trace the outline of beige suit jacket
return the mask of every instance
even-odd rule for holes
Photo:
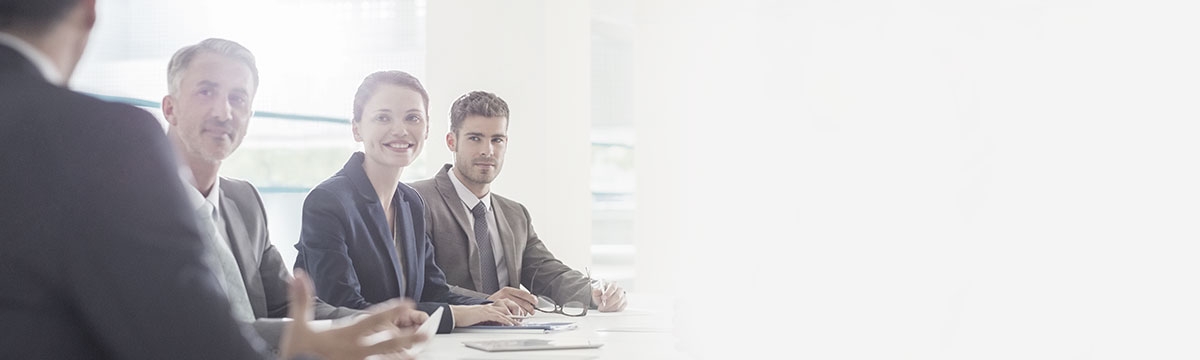
[[[509,273],[509,283],[500,285],[520,288],[523,284],[531,293],[548,297],[560,304],[572,301],[578,301],[593,307],[588,280],[583,273],[573,270],[555,258],[535,233],[530,216],[526,208],[517,202],[493,193],[491,197],[501,242]],[[489,295],[478,292],[483,288],[480,273],[480,258],[468,217],[468,213],[449,178],[452,165],[446,164],[434,178],[411,183],[425,201],[426,233],[434,245],[437,265],[444,271],[452,291],[468,296],[485,297]]]

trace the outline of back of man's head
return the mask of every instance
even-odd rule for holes
[[[83,0],[0,0],[0,31],[13,31],[39,34],[44,32],[64,18],[71,8],[79,4]]]

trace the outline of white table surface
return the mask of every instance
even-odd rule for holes
[[[526,321],[548,322],[553,321],[573,321],[579,326],[574,330],[558,331],[547,333],[525,330],[501,330],[482,332],[440,334],[431,339],[426,348],[416,359],[425,360],[519,359],[690,359],[678,349],[673,320],[672,306],[651,296],[638,297],[629,293],[630,306],[624,312],[610,313],[590,311],[583,317],[568,317],[556,314],[538,313]],[[604,343],[602,347],[595,349],[545,350],[508,352],[487,352],[466,347],[463,342],[472,341],[503,340],[508,339],[528,339],[585,340]]]

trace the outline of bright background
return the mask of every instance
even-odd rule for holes
[[[101,2],[102,19],[73,86],[83,91],[157,101],[165,92],[165,61],[175,49],[213,35],[238,40],[259,55],[263,83],[254,107],[261,111],[346,118],[357,81],[375,69],[403,69],[422,77],[433,95],[432,114],[443,114],[457,95],[476,88],[496,91],[513,105],[512,148],[496,192],[525,202],[550,248],[568,263],[626,283],[638,294],[666,296],[675,307],[678,347],[700,358],[756,357],[842,359],[1194,359],[1200,357],[1200,175],[1199,171],[1200,8],[1187,1],[670,1],[666,0],[378,1],[355,0],[170,2],[130,0]],[[284,250],[294,244],[302,192],[337,169],[355,147],[344,124],[254,119],[250,137],[223,171],[278,191],[267,198],[274,241]],[[429,177],[450,155],[434,138],[406,180]],[[434,123],[432,135],[445,133],[445,119]]]

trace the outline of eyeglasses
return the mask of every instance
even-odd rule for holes
[[[591,286],[592,280],[590,276],[590,269],[585,268],[585,273],[587,280],[587,284],[581,292],[577,292],[572,298],[581,299],[585,299],[589,301],[570,300],[560,305],[549,297],[541,295],[535,295],[539,300],[538,304],[535,304],[535,310],[545,313],[554,313],[572,317],[581,317],[586,315],[588,310],[588,304],[591,298]],[[535,268],[530,284],[536,284],[535,280],[540,268]]]

